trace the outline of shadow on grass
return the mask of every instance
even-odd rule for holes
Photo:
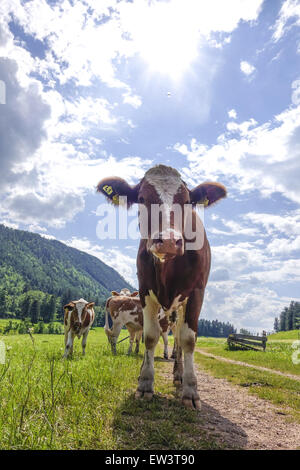
[[[118,449],[143,450],[194,450],[198,449],[207,450],[236,448],[241,449],[245,447],[247,442],[247,437],[242,428],[222,416],[213,408],[202,401],[202,410],[198,412],[184,408],[175,392],[173,397],[168,398],[159,393],[154,396],[153,400],[147,401],[142,399],[136,400],[133,394],[124,400],[117,409],[113,422],[114,433],[118,436]]]

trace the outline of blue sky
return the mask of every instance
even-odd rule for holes
[[[191,0],[149,1],[83,0],[74,2],[67,0],[2,0],[0,6],[0,79],[6,88],[5,101],[0,95],[0,223],[55,238],[98,257],[115,268],[129,281],[136,285],[135,262],[138,242],[134,240],[100,240],[97,236],[97,207],[104,201],[95,192],[96,183],[105,176],[118,175],[135,184],[148,168],[157,163],[164,163],[178,169],[190,188],[208,180],[221,182],[228,188],[228,198],[205,212],[205,224],[213,255],[211,275],[202,312],[202,318],[223,320],[255,331],[272,330],[274,318],[291,299],[299,300],[300,252],[300,2],[296,0]]]

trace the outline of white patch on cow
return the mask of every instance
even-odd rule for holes
[[[82,298],[77,301],[73,302],[76,304],[76,308],[78,315],[79,323],[81,323],[81,318],[84,307],[89,303]]]
[[[122,290],[121,288],[120,295],[123,296],[130,296],[131,294],[129,289],[125,288],[123,288]]]
[[[170,217],[170,211],[172,206],[174,202],[174,197],[177,193],[182,183],[180,175],[175,169],[167,167],[162,166],[158,166],[151,169],[145,174],[145,178],[147,182],[153,186],[161,200],[163,205],[163,210],[165,214],[166,219],[166,223],[169,223]]]

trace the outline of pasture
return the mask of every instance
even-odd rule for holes
[[[82,358],[80,342],[76,339],[74,345],[74,354],[72,359],[63,360],[64,340],[63,335],[49,335],[35,334],[33,343],[29,335],[10,335],[0,337],[6,347],[6,363],[0,365],[0,449],[73,449],[132,450],[138,449],[163,450],[242,448],[253,444],[244,437],[242,442],[224,437],[224,423],[230,428],[224,411],[218,412],[211,406],[210,399],[219,388],[218,381],[224,379],[238,386],[244,396],[243,404],[247,409],[249,393],[280,407],[284,419],[295,423],[300,422],[300,383],[286,378],[236,365],[229,364],[195,353],[195,360],[199,372],[198,377],[200,396],[204,398],[203,411],[197,412],[183,408],[172,384],[172,361],[167,362],[162,359],[163,345],[161,339],[156,354],[155,396],[151,402],[133,399],[136,388],[144,351],[143,344],[139,355],[127,356],[128,340],[117,345],[117,356],[112,356],[103,328],[95,328],[89,332],[86,356]],[[281,341],[268,344],[266,353],[246,351],[226,351],[224,339],[199,338],[196,347],[218,355],[299,374],[299,366],[289,365],[290,344]],[[233,432],[226,431],[232,436],[240,436],[235,433],[238,428],[232,419]],[[213,386],[204,383],[207,372],[213,382]],[[249,404],[251,413],[256,414],[256,408]],[[128,334],[126,330],[122,330],[120,340]]]
[[[143,348],[140,355],[127,356],[128,342],[119,343],[117,356],[112,356],[103,328],[97,328],[89,332],[86,356],[82,358],[80,341],[75,339],[73,359],[63,360],[63,335],[34,335],[34,345],[28,335],[1,336],[6,346],[6,364],[0,364],[0,449],[187,449],[220,448],[212,438],[208,439],[205,430],[201,429],[195,434],[199,418],[194,413],[179,406],[179,400],[174,397],[170,400],[165,397],[173,388],[171,381],[165,383],[158,372],[156,379],[156,389],[158,393],[152,402],[135,401],[134,394],[142,360]],[[158,371],[164,364],[163,359],[157,358],[156,367]],[[127,336],[127,331],[122,330],[122,337]],[[159,348],[162,353],[162,342]]]

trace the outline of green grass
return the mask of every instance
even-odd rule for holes
[[[251,364],[281,371],[286,373],[290,373],[296,375],[300,375],[300,364],[294,364],[292,360],[292,355],[294,351],[292,344],[278,341],[267,342],[266,351],[238,350],[229,350],[225,339],[221,340],[212,338],[198,338],[197,346],[207,352],[230,359],[245,362]]]
[[[1,336],[7,350],[5,364],[0,364],[0,449],[175,449],[219,448],[212,438],[208,439],[205,431],[195,429],[200,422],[201,416],[180,406],[179,400],[166,393],[166,387],[171,387],[171,382],[167,385],[158,372],[165,366],[162,362],[156,360],[156,396],[152,402],[136,401],[134,397],[143,354],[127,356],[128,340],[118,345],[118,356],[112,356],[103,328],[97,328],[89,333],[86,356],[82,358],[80,342],[75,339],[73,359],[63,360],[63,335],[34,335],[34,345],[28,335]],[[122,337],[127,336],[127,331],[123,330]]]
[[[219,378],[224,378],[235,384],[245,387],[251,393],[280,406],[280,410],[300,423],[300,383],[296,381],[270,373],[236,365],[230,363],[226,363],[202,355],[196,352],[195,355],[195,363],[212,375]]]
[[[286,331],[273,334],[268,336],[268,341],[288,340],[293,341],[299,339],[300,339],[300,330],[289,330],[291,331]]]

